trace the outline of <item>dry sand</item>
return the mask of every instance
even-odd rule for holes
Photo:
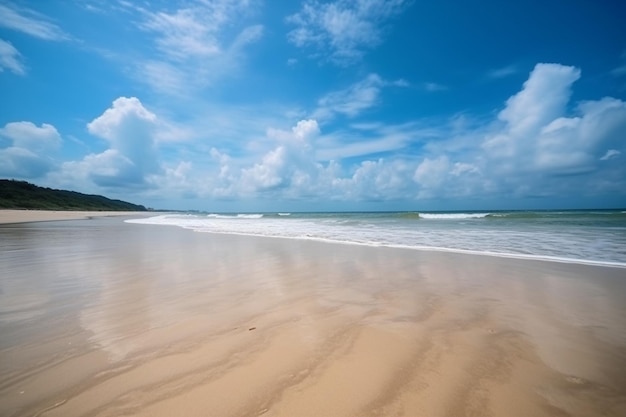
[[[173,227],[123,224],[118,218],[0,226],[0,262],[4,270],[0,283],[0,416],[455,416],[626,416],[626,269],[410,250],[364,247],[303,241],[194,233]]]

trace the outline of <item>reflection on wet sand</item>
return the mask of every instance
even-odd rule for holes
[[[624,415],[626,411],[626,284],[622,269],[444,253],[365,247],[292,240],[204,234],[171,227],[123,224],[118,218],[0,226],[0,260],[5,272],[0,281],[0,415],[114,416],[119,415],[319,416],[418,415],[447,416],[478,415]]]

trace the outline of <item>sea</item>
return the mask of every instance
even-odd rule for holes
[[[567,262],[613,266],[626,268],[626,210],[566,210],[562,211],[505,211],[429,212],[328,212],[306,213],[299,212],[269,213],[165,213],[146,218],[125,220],[130,223],[177,226],[203,233],[235,234],[292,239],[304,239],[349,244],[458,252],[507,257],[539,259]]]

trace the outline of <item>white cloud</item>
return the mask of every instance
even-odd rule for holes
[[[456,177],[472,174],[480,174],[480,169],[476,166],[470,163],[455,162],[453,169],[449,172],[454,176],[458,176]]]
[[[367,76],[362,80],[344,89],[328,93],[318,100],[318,108],[313,112],[312,117],[319,120],[329,119],[339,114],[349,117],[354,117],[366,110],[377,105],[379,102],[380,94],[383,87],[388,86],[406,87],[409,84],[402,80],[392,81],[392,82],[382,79],[378,74],[372,73]]]
[[[91,154],[85,157],[80,166],[75,168],[84,173],[97,184],[103,186],[116,187],[133,186],[145,184],[148,176],[161,172],[156,146],[156,129],[160,125],[156,115],[146,109],[137,98],[120,97],[114,101],[111,107],[87,125],[89,132],[108,141],[111,147],[101,154]]]
[[[580,72],[577,68],[553,64],[538,64],[533,71],[520,92],[509,99],[505,108],[500,112],[499,119],[504,123],[484,141],[483,148],[491,160],[492,168],[501,174],[530,174],[535,173],[567,175],[594,171],[597,167],[595,161],[600,158],[601,146],[619,145],[622,133],[626,128],[626,103],[616,99],[610,98],[579,103],[573,116],[568,116],[566,111],[572,85],[580,76]]]
[[[239,33],[235,39],[232,44],[231,49],[238,51],[249,44],[255,43],[262,38],[264,31],[263,25],[258,24],[246,27]]]
[[[309,180],[307,189],[298,189],[293,181],[285,178],[294,178],[293,163],[287,148],[282,148],[266,154],[262,162],[248,172],[258,174],[264,185],[269,185],[284,195],[312,195],[333,200],[379,200],[400,199],[469,198],[475,195],[518,197],[570,194],[585,187],[591,192],[602,192],[598,187],[620,188],[600,180],[603,176],[599,162],[618,157],[624,150],[623,133],[626,129],[626,103],[612,97],[577,103],[572,113],[568,108],[572,85],[581,75],[577,68],[554,64],[538,64],[520,90],[509,99],[496,119],[489,123],[476,124],[465,117],[452,119],[447,129],[427,129],[414,124],[392,127],[374,123],[356,124],[351,129],[320,134],[306,145],[312,149],[306,155],[310,169],[304,172]],[[376,102],[377,93],[368,95],[349,94],[355,87],[327,97],[328,108],[339,114],[356,114]],[[342,166],[342,158],[358,155],[362,156],[387,150],[396,151],[388,158],[366,159],[354,167]],[[421,143],[427,155],[415,160],[415,152],[407,149]],[[367,86],[380,88],[381,80],[371,77]],[[336,159],[325,167],[316,161]],[[609,174],[614,178],[621,175],[616,171]],[[366,105],[349,105],[343,103],[366,103]]]
[[[143,19],[139,26],[144,31],[154,35],[155,46],[160,54],[137,61],[138,78],[160,92],[177,95],[185,95],[199,88],[206,87],[221,78],[236,73],[244,59],[245,48],[262,38],[264,27],[256,24],[246,26],[245,22],[257,2],[248,0],[205,0],[186,3],[186,7],[180,8],[171,12],[132,7]]]
[[[52,169],[54,165],[51,155],[61,145],[61,138],[55,127],[45,123],[38,127],[31,122],[22,121],[7,123],[0,131],[0,137],[10,142],[9,146],[0,150],[0,175],[16,178],[34,178],[41,177]]]
[[[5,177],[21,179],[39,178],[47,173],[53,168],[53,164],[51,160],[43,155],[39,155],[27,149],[18,147],[9,147],[0,150],[0,176]]]
[[[219,199],[257,196],[262,198],[291,199],[306,198],[340,200],[360,200],[398,198],[411,198],[414,194],[414,184],[411,179],[414,168],[412,162],[398,159],[392,160],[364,161],[351,172],[338,161],[321,162],[319,151],[327,146],[342,146],[338,143],[331,145],[315,120],[300,120],[290,130],[268,129],[266,136],[275,142],[275,146],[253,158],[234,158],[214,148],[209,152],[217,165],[203,176],[205,180],[203,184],[196,184],[193,188],[204,190],[203,195]],[[375,152],[389,149],[389,144],[379,138],[361,145],[355,144],[357,152],[367,152],[367,147]],[[380,126],[376,134],[382,134],[385,128]],[[342,148],[335,151],[335,154],[347,151]],[[394,144],[395,149],[403,146]]]
[[[413,195],[411,180],[411,172],[412,164],[399,159],[391,160],[379,159],[377,160],[368,160],[361,162],[352,175],[346,178],[334,178],[331,184],[334,194],[333,199],[337,200],[376,201],[395,199],[411,199]]]
[[[166,62],[153,60],[146,60],[138,64],[138,69],[144,82],[148,84],[157,91],[164,93],[175,93],[185,91],[189,83],[186,71],[180,67]]]
[[[359,157],[396,151],[400,151],[412,143],[418,143],[428,136],[428,132],[415,123],[410,124],[383,126],[372,126],[366,129],[361,125],[357,125],[350,130],[339,130],[325,135],[316,142],[316,156],[321,160],[337,160],[354,157]]]
[[[19,52],[10,42],[0,39],[0,72],[2,72],[5,68],[18,75],[23,75],[26,73],[21,54]]]
[[[626,103],[612,97],[569,104],[572,86],[580,74],[579,69],[555,64],[538,64],[520,90],[507,100],[499,114],[491,120],[474,119],[468,114],[452,117],[443,127],[440,121],[416,121],[395,125],[366,120],[347,125],[335,131],[332,123],[320,124],[313,118],[300,120],[289,128],[267,128],[257,122],[234,135],[246,141],[247,145],[234,148],[216,138],[195,149],[212,159],[208,163],[187,153],[190,158],[167,165],[143,178],[150,184],[165,184],[183,195],[220,200],[235,200],[243,198],[271,201],[376,201],[474,198],[478,196],[504,201],[509,198],[575,194],[584,191],[590,193],[625,192],[626,169],[617,163],[606,163],[626,152],[622,134],[626,129]],[[378,102],[381,87],[392,84],[373,74],[351,87],[327,95],[318,103],[328,117],[342,115],[356,117]],[[131,174],[135,160],[112,146],[116,152],[88,161],[101,181]],[[137,101],[109,109],[145,123],[156,123],[149,112]],[[105,126],[114,125],[117,133],[119,125],[105,112],[101,119]],[[103,136],[109,131],[94,122],[94,128]],[[206,138],[222,137],[212,131]],[[265,130],[265,137],[254,133]],[[215,132],[224,131],[220,126]]]
[[[16,147],[28,149],[36,151],[47,151],[55,149],[61,144],[61,137],[55,127],[49,124],[43,123],[40,128],[31,122],[24,121],[20,122],[15,122],[7,123],[4,128],[0,128],[0,137],[4,137],[10,139]]]
[[[614,149],[610,149],[599,159],[603,161],[604,161],[612,159],[619,157],[620,154],[621,156],[621,152]]]
[[[4,27],[13,30],[28,34],[28,35],[45,40],[56,41],[68,40],[69,36],[62,31],[57,25],[53,23],[45,16],[39,13],[29,9],[7,4],[0,4],[0,27]]]
[[[289,168],[287,159],[288,157],[287,151],[285,146],[280,146],[264,155],[262,161],[249,168],[243,170],[242,175],[242,186],[245,191],[253,191],[269,189],[276,187],[283,184],[288,180],[287,175],[292,174],[286,170]]]
[[[142,184],[144,181],[143,173],[137,169],[135,163],[116,149],[109,149],[99,154],[93,154],[87,155],[81,163],[84,164],[85,168],[88,172],[90,179],[100,186],[107,187],[127,187],[136,184]]]
[[[504,78],[512,75],[517,73],[518,72],[518,68],[516,66],[510,65],[505,67],[495,69],[489,72],[487,75],[490,78],[496,78],[494,79]]]
[[[239,18],[246,14],[251,5],[250,1],[215,0],[194,3],[190,8],[177,9],[174,13],[160,12],[146,12],[146,20],[141,27],[156,34],[155,41],[158,47],[163,53],[176,60],[183,60],[193,57],[212,57],[225,53],[224,41],[225,36],[223,32]],[[234,37],[233,45],[241,46],[257,41],[262,34],[263,28],[260,24],[245,27]]]
[[[510,134],[516,137],[530,136],[537,133],[552,120],[563,114],[571,93],[571,86],[580,76],[580,72],[577,68],[555,64],[538,64],[531,73],[529,79],[525,82],[522,90],[507,101],[505,109],[500,112],[498,118],[508,124]]]
[[[617,154],[606,152],[607,148],[621,153],[624,149],[623,134],[626,129],[626,102],[612,98],[579,102],[572,113],[568,111],[568,103],[573,83],[581,76],[577,68],[554,64],[537,64],[520,92],[509,99],[499,115],[499,121],[482,133],[476,132],[484,138],[481,147],[483,151],[475,156],[481,172],[485,174],[485,183],[489,177],[488,190],[517,196],[579,193],[583,190],[598,192],[613,187],[621,187],[599,180],[604,176],[618,177],[626,173],[604,172],[598,162],[605,157],[610,158]]]
[[[219,54],[221,47],[216,37],[218,31],[224,19],[223,15],[219,14],[214,15],[206,14],[212,20],[206,21],[203,15],[199,15],[195,9],[181,9],[172,14],[161,12],[154,13],[149,15],[146,22],[143,26],[146,29],[157,33],[156,43],[163,52],[176,59],[183,59],[189,56],[209,56]]]
[[[124,136],[129,136],[135,133],[134,130],[141,125],[152,126],[156,120],[156,116],[145,108],[136,97],[120,97],[112,102],[112,107],[106,110],[102,115],[95,119],[87,125],[89,132],[112,142],[124,140]],[[146,136],[141,133],[140,137]]]
[[[299,47],[313,47],[322,57],[340,65],[348,65],[361,58],[367,50],[374,48],[382,42],[384,26],[390,18],[402,12],[410,2],[405,0],[341,0],[325,3],[315,0],[306,0],[302,6],[301,10],[287,18],[287,22],[296,26],[288,35],[288,41]]]
[[[289,188],[293,191],[301,191],[307,188],[312,187],[321,167],[315,160],[314,155],[310,152],[311,148],[310,141],[319,135],[320,130],[316,120],[300,120],[290,131],[283,131],[275,129],[268,129],[268,135],[278,141],[279,145],[262,156],[262,160],[251,167],[242,169],[240,188],[244,193],[272,190],[276,188]]]
[[[204,124],[191,123],[193,132],[183,132],[189,139],[172,148],[158,138],[173,135],[171,126],[135,98],[120,97],[105,111],[88,125],[89,132],[105,140],[108,150],[90,155],[79,161],[65,163],[56,178],[59,184],[69,178],[112,190],[128,188],[149,194],[227,200],[246,198],[271,201],[299,200],[314,201],[371,201],[485,197],[495,199],[590,192],[624,192],[626,173],[618,158],[626,151],[623,134],[626,129],[626,102],[612,98],[569,103],[571,90],[580,73],[576,68],[553,64],[538,64],[520,90],[507,100],[499,114],[490,120],[463,115],[453,117],[447,122],[421,120],[394,125],[363,119],[333,131],[334,124],[308,117],[285,127],[283,119],[263,117],[247,113],[202,111]],[[366,109],[377,104],[383,87],[395,84],[372,74],[357,84],[324,96],[319,102],[317,112],[331,118],[340,115],[351,117],[362,116]],[[25,176],[48,172],[52,166],[45,163],[26,165],[30,154],[12,149],[27,142],[11,140],[10,147],[0,151],[2,167],[11,166],[14,171],[21,167]],[[16,138],[21,137],[18,128],[37,128],[40,136],[54,133],[48,126],[8,125],[3,129]]]
[[[425,188],[434,188],[440,185],[444,181],[445,177],[450,171],[450,163],[447,156],[443,155],[433,159],[425,158],[416,168],[413,178],[418,184]]]
[[[307,140],[320,134],[320,129],[316,120],[300,120],[292,129],[294,136],[298,139],[303,140]]]
[[[377,104],[381,89],[384,83],[380,76],[376,74],[370,74],[363,80],[354,84],[346,89],[333,92],[326,95],[318,101],[318,108],[314,114],[314,117],[330,117],[334,114],[339,113],[350,117],[354,117],[364,110],[370,108]]]

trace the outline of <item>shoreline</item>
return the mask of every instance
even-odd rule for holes
[[[147,216],[157,212],[125,211],[91,211],[79,210],[75,211],[71,210],[40,210],[18,209],[0,209],[0,225],[9,224],[15,224],[37,222],[69,220],[78,220],[99,217],[128,216]]]
[[[385,244],[376,244],[353,241],[347,241],[308,237],[295,237],[251,234],[232,232],[208,231],[195,231],[193,232],[202,233],[207,233],[219,235],[230,235],[247,237],[310,241],[329,244],[350,245],[373,248],[382,248],[397,249],[413,251],[435,252],[489,257],[532,261],[551,262],[566,264],[594,266],[612,268],[626,268],[626,263],[567,258],[525,254],[491,252],[441,247],[416,246]],[[159,226],[164,227],[161,225],[154,225]]]
[[[336,240],[312,237],[292,237],[216,231],[196,231],[200,233],[207,233],[219,235],[227,235],[309,241],[334,244],[359,246],[376,248],[381,247],[419,251],[464,254],[499,258],[549,262],[568,264],[594,266],[614,268],[626,268],[626,263],[546,256],[500,252],[477,251],[462,249],[439,247],[398,245],[388,244],[377,244],[362,242]],[[147,212],[135,211],[113,211],[49,210],[11,209],[0,209],[0,225],[69,220],[84,220],[101,217],[124,217],[131,216],[136,218],[158,216],[172,213],[165,211],[151,211]],[[153,225],[161,227],[163,225]]]
[[[126,223],[104,216],[88,222],[68,222],[52,228],[36,223],[20,228],[0,228],[1,262],[10,273],[0,277],[0,334],[0,355],[7,359],[0,363],[0,414],[55,416],[178,415],[342,416],[488,415],[514,417],[563,415],[578,416],[597,415],[620,416],[626,411],[626,282],[617,268],[444,252],[334,244],[309,240],[288,240],[226,234],[197,233],[181,228]]]
[[[188,229],[198,233],[205,233],[219,235],[230,235],[247,237],[268,238],[301,241],[308,241],[333,244],[361,246],[361,247],[401,249],[416,251],[425,251],[483,256],[491,257],[534,261],[553,262],[566,264],[583,265],[626,269],[626,263],[613,261],[607,261],[569,258],[545,255],[538,255],[518,253],[498,252],[481,251],[465,249],[430,246],[414,246],[341,240],[317,237],[305,236],[290,236],[270,235],[236,232]],[[146,223],[139,221],[135,223],[132,218],[128,223],[135,224],[142,224],[162,227],[166,225]],[[188,228],[177,225],[167,225],[176,227],[187,230]]]

